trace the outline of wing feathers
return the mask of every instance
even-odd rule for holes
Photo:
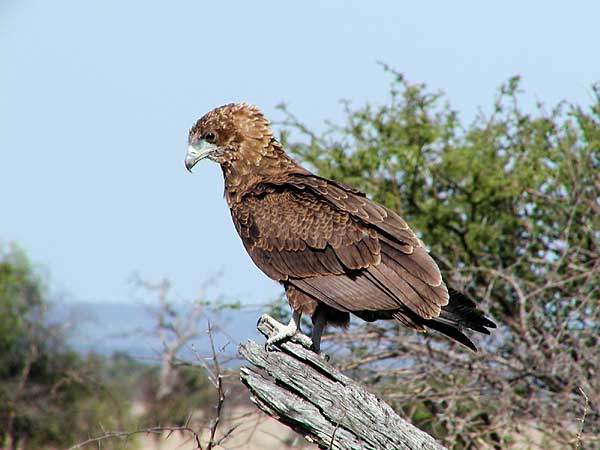
[[[232,215],[238,231],[248,251],[255,262],[267,275],[301,292],[294,297],[293,304],[302,309],[312,305],[307,298],[322,302],[332,308],[346,312],[352,312],[369,320],[380,318],[393,318],[410,327],[422,331],[427,327],[437,330],[473,349],[473,344],[459,329],[464,327],[485,333],[494,325],[477,310],[469,299],[452,294],[453,301],[449,304],[449,294],[438,267],[418,238],[399,215],[372,201],[359,192],[344,185],[304,174],[294,174],[288,181],[278,180],[269,185],[262,185],[244,196],[244,202],[232,206]]]
[[[300,279],[291,279],[290,282],[302,290],[305,290],[313,295],[315,291],[324,295],[327,300],[322,300],[331,306],[335,306],[342,307],[344,311],[374,310],[391,310],[398,309],[399,305],[396,299],[388,295],[377,286],[372,283],[365,274],[360,274],[352,278],[346,275],[330,276],[323,276]],[[332,302],[335,304],[331,304],[327,302]]]
[[[329,290],[321,290],[317,284],[308,282],[307,280],[312,280],[309,278],[304,279],[294,279],[289,282],[295,287],[313,297],[318,299],[327,305],[342,311],[351,311],[343,305],[344,304],[339,303],[333,298],[328,295]]]
[[[402,219],[390,211],[362,196],[316,178],[306,177],[302,191],[282,191],[262,186],[258,195],[247,194],[244,204],[232,209],[232,215],[238,219],[236,225],[250,254],[260,268],[271,277],[281,281],[294,278],[311,278],[312,285],[349,310],[393,310],[405,305],[425,319],[439,316],[441,306],[447,303],[447,292],[437,266]],[[369,277],[340,278],[336,276],[363,269]],[[399,237],[376,231],[389,222],[387,229],[399,229]],[[334,206],[330,205],[306,190],[306,186],[326,197]],[[336,289],[328,289],[325,280]],[[346,298],[340,298],[342,292]]]
[[[438,286],[442,284],[442,277],[437,265],[427,252],[423,247],[413,247],[413,251],[409,254],[400,251],[390,245],[386,242],[381,242],[382,252],[404,268],[407,272],[431,286]]]
[[[395,308],[405,305],[420,316],[427,319],[438,316],[440,312],[440,307],[436,302],[436,298],[431,292],[427,293],[420,292],[416,287],[397,275],[399,274],[384,263],[379,266],[370,268],[368,271],[372,278],[373,282],[377,284],[390,293],[396,300],[396,304]]]

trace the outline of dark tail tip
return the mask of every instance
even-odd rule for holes
[[[490,334],[490,329],[496,328],[496,324],[484,316],[484,313],[478,309],[476,303],[465,295],[465,294],[450,288],[449,293],[450,297],[448,305],[443,307],[439,318],[424,321],[424,325],[440,332],[471,349],[476,352],[477,348],[473,343],[461,330],[470,329],[488,335]]]

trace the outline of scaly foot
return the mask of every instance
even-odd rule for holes
[[[311,339],[307,336],[301,333],[300,328],[300,314],[298,313],[294,312],[290,321],[286,326],[277,321],[267,314],[262,315],[258,323],[268,323],[277,332],[268,338],[265,345],[265,349],[268,350],[272,349],[275,345],[291,338],[305,347],[310,349],[313,345]]]

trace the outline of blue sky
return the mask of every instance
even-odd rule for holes
[[[326,2],[128,1],[0,1],[0,179],[0,241],[17,241],[37,264],[49,273],[51,288],[57,297],[74,300],[119,302],[131,300],[130,275],[135,271],[147,278],[170,277],[181,297],[192,298],[209,275],[222,269],[223,276],[212,292],[254,303],[274,297],[280,289],[254,267],[235,233],[223,198],[220,168],[208,162],[199,164],[191,176],[183,165],[188,129],[198,117],[218,105],[234,101],[255,102],[273,121],[282,117],[274,107],[284,100],[298,117],[317,129],[325,119],[341,120],[340,98],[359,104],[384,101],[389,80],[376,63],[382,61],[405,73],[410,80],[426,82],[431,89],[444,89],[453,107],[469,119],[479,107],[488,108],[498,85],[512,75],[521,73],[530,104],[539,99],[552,104],[562,99],[588,104],[590,83],[600,80],[600,3],[544,1],[460,2],[386,2],[330,1]]]

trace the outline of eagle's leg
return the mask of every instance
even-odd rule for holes
[[[312,318],[313,325],[311,338],[312,338],[313,349],[316,353],[320,353],[320,348],[321,338],[325,328],[326,324],[326,315],[323,310],[317,309],[315,313]]]
[[[306,336],[300,332],[300,325],[301,313],[293,311],[291,321],[286,325],[282,324],[266,314],[262,315],[259,322],[268,322],[276,331],[276,333],[267,339],[265,346],[267,350],[274,345],[290,338],[293,337],[302,345],[308,348],[312,348],[312,342],[308,336]]]

